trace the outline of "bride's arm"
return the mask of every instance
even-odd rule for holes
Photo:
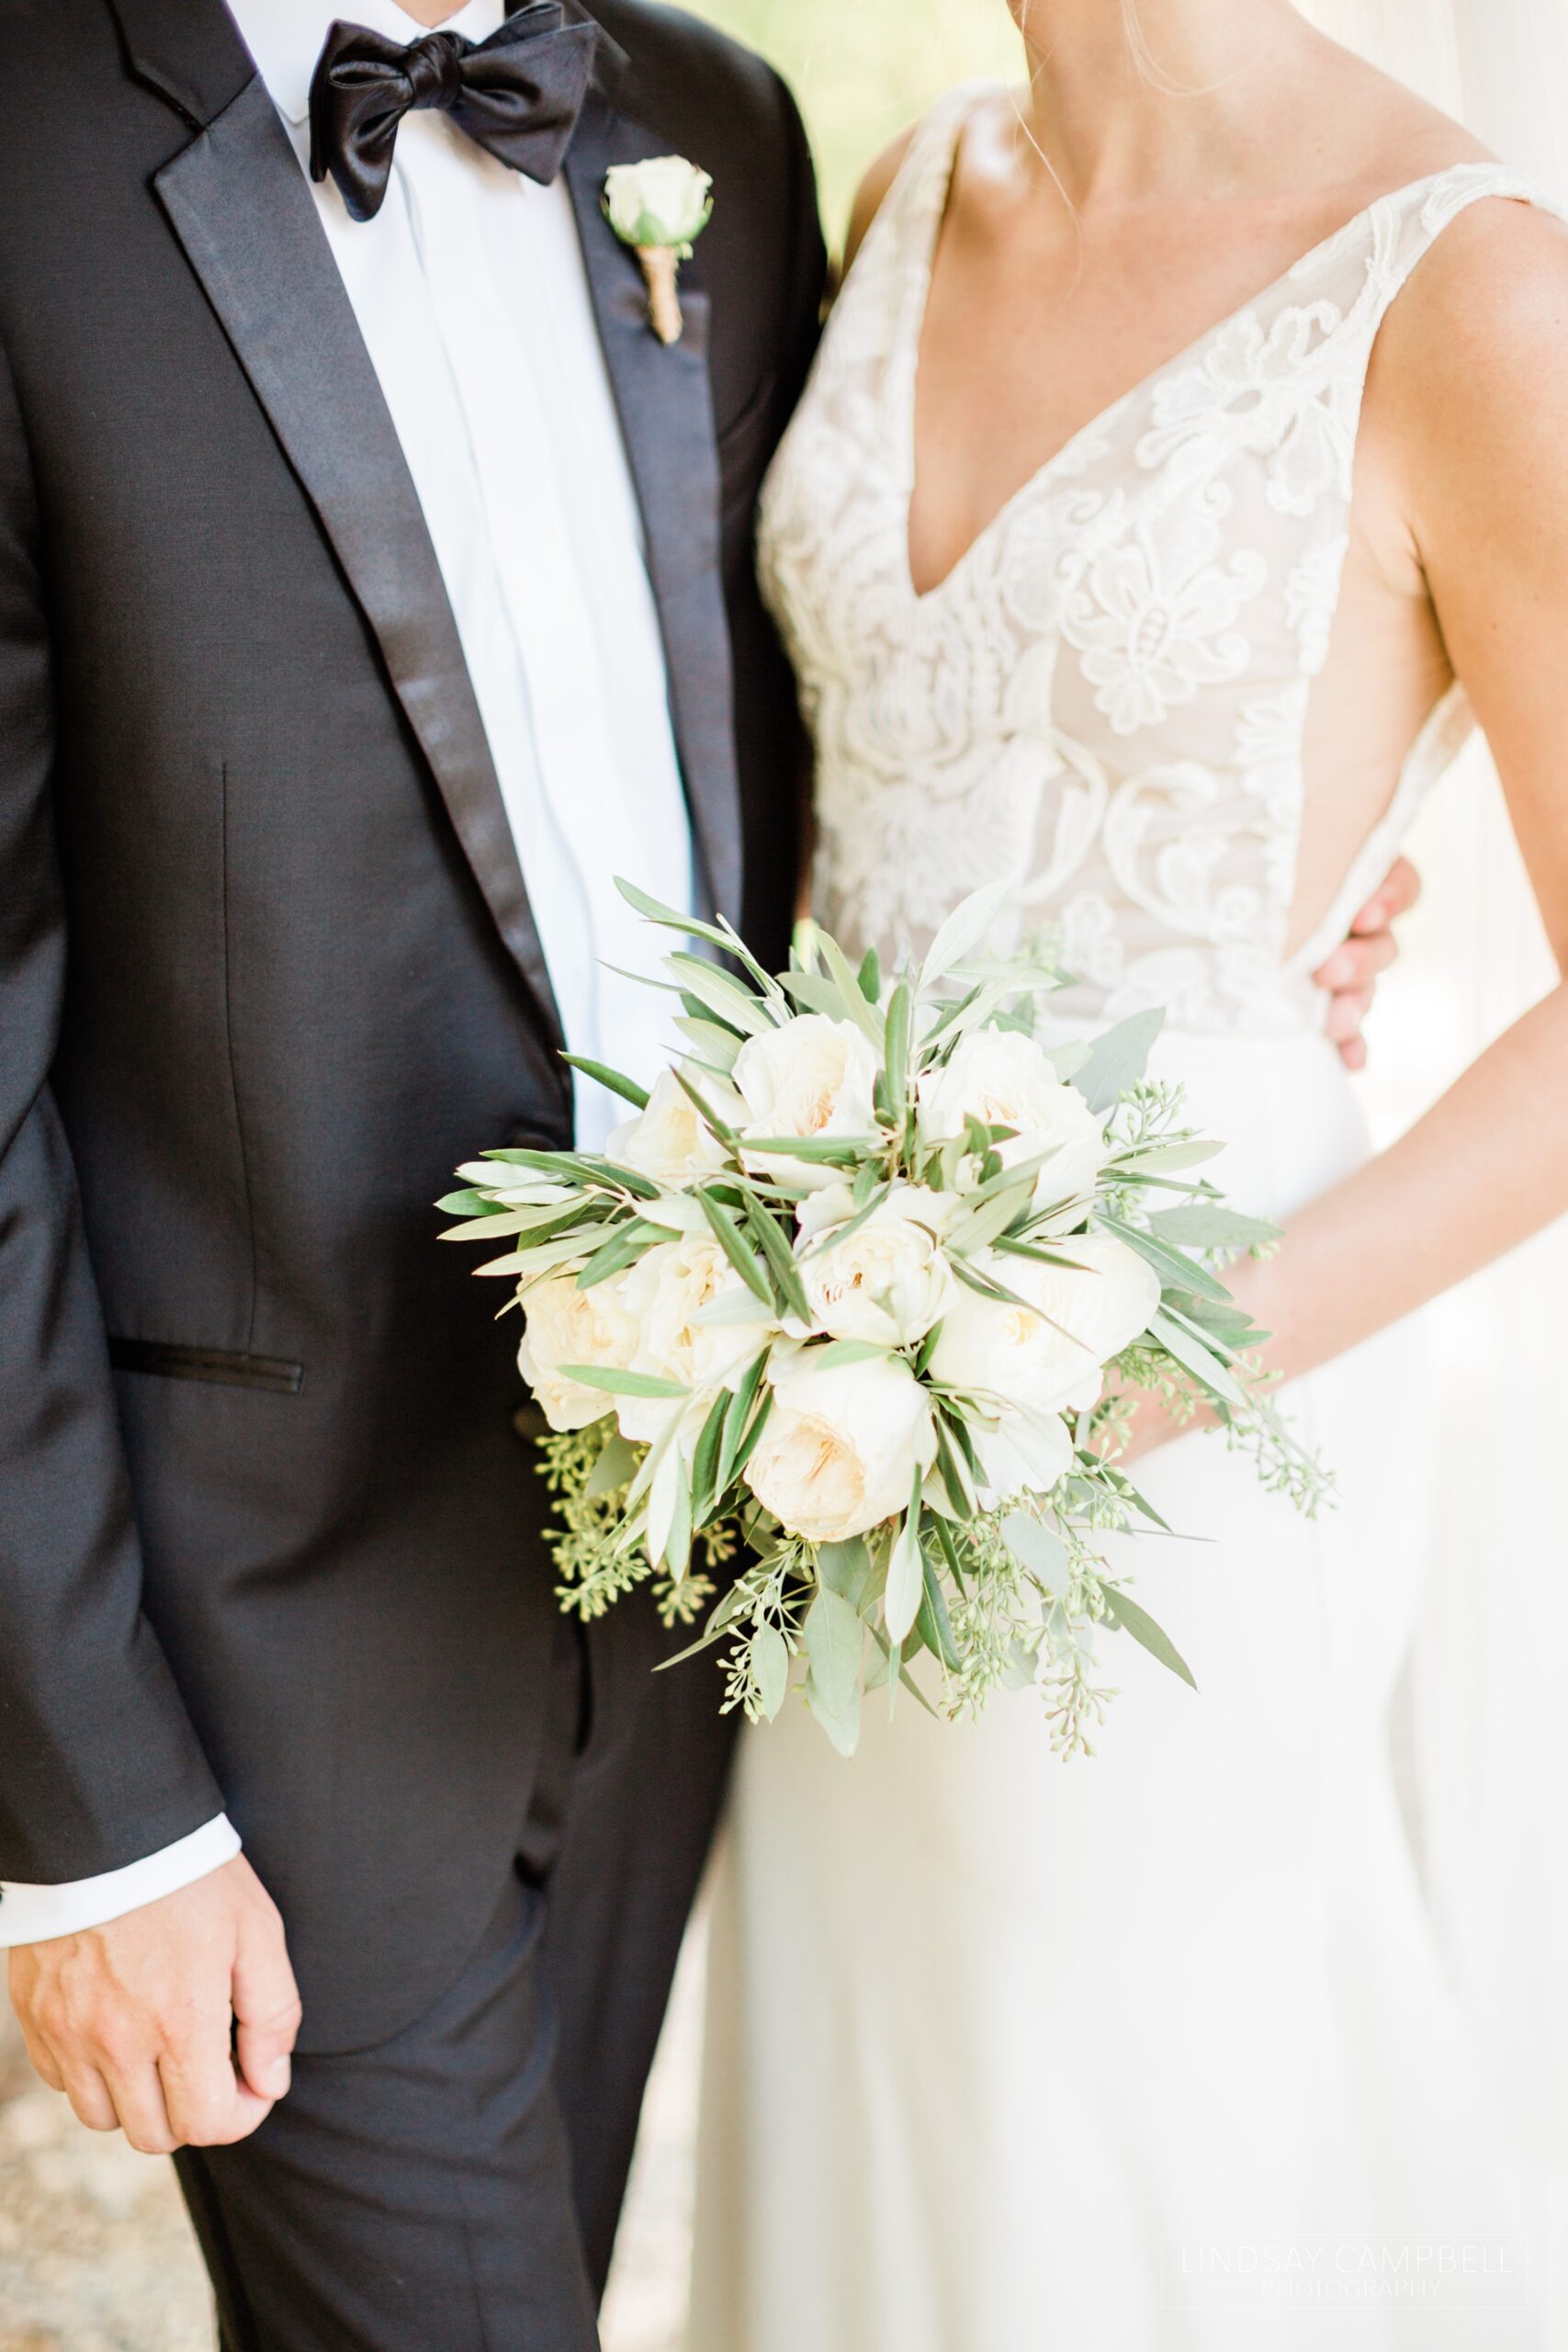
[[[1393,311],[1379,352],[1375,384],[1384,446],[1397,448],[1409,532],[1451,657],[1489,740],[1560,970],[1568,967],[1568,228],[1541,213],[1495,202],[1452,224]],[[1568,988],[1559,987],[1486,1052],[1399,1143],[1291,1220],[1284,1248],[1269,1263],[1237,1268],[1236,1288],[1274,1339],[1269,1360],[1288,1377],[1330,1359],[1496,1259],[1568,1209]]]

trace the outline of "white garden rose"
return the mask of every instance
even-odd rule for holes
[[[747,1467],[746,1480],[758,1498],[787,1529],[813,1542],[839,1542],[862,1533],[905,1509],[916,1474],[929,1470],[936,1457],[934,1424],[929,1399],[905,1361],[892,1354],[825,1367],[814,1360],[822,1351],[784,1351],[772,1368],[773,1407]]]
[[[665,1069],[657,1080],[644,1111],[612,1132],[604,1150],[611,1160],[641,1172],[669,1190],[680,1190],[698,1182],[725,1165],[726,1153],[671,1070]],[[727,1107],[715,1102],[716,1114],[723,1118]],[[711,1097],[714,1089],[705,1074],[703,1080]]]
[[[747,1040],[737,1058],[732,1078],[745,1106],[745,1117],[738,1123],[741,1136],[819,1137],[863,1135],[875,1132],[874,1089],[879,1066],[869,1040],[854,1023],[807,1013]],[[815,1190],[840,1181],[833,1169],[784,1156],[744,1154],[748,1167],[771,1168],[791,1181]]]
[[[616,234],[633,248],[671,247],[685,255],[711,216],[712,177],[682,156],[667,156],[611,167],[605,178],[605,209]]]
[[[707,1398],[731,1380],[764,1347],[776,1326],[743,1283],[717,1242],[709,1235],[687,1236],[649,1250],[621,1280],[626,1311],[637,1336],[627,1369],[671,1382]],[[615,1400],[622,1434],[635,1442],[652,1442],[668,1421],[674,1400],[624,1397]],[[749,1301],[754,1313],[744,1320],[702,1321],[704,1311],[728,1303],[739,1307]]]
[[[613,1396],[562,1375],[559,1366],[573,1365],[623,1371],[629,1368],[638,1345],[638,1325],[624,1306],[625,1274],[580,1291],[574,1269],[547,1276],[528,1288],[524,1303],[525,1330],[518,1355],[519,1365],[552,1430],[558,1432],[583,1428],[611,1413],[616,1401]]]
[[[833,1227],[853,1221],[853,1198],[848,1185],[814,1195],[802,1217],[801,1277],[817,1328],[838,1339],[863,1341],[895,1349],[920,1341],[945,1312],[955,1283],[942,1249],[941,1237],[959,1204],[954,1197],[916,1185],[895,1184],[874,1211],[840,1241],[832,1238]]]
[[[1018,1030],[980,1029],[963,1036],[945,1065],[925,1073],[918,1083],[918,1122],[921,1142],[930,1145],[964,1134],[967,1117],[1016,1129],[1018,1135],[998,1148],[1002,1165],[1014,1166],[1047,1153],[1033,1195],[1038,1207],[1067,1201],[1087,1202],[1093,1194],[1105,1154],[1103,1124],[1076,1088],[1059,1079],[1042,1046]]]
[[[1075,1443],[1066,1423],[1058,1413],[1027,1414],[1004,1408],[988,1426],[971,1423],[970,1427],[986,1489],[995,1498],[1010,1498],[1023,1494],[1048,1494],[1073,1464]]]
[[[1075,1266],[1054,1267],[1009,1253],[981,1252],[976,1266],[1029,1303],[1020,1306],[986,1298],[965,1286],[955,1298],[932,1351],[929,1374],[938,1385],[1024,1404],[1035,1414],[1084,1409],[1099,1399],[1105,1363],[1143,1333],[1160,1302],[1159,1278],[1142,1257],[1112,1235],[1077,1236],[1058,1246]]]

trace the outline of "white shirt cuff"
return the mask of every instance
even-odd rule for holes
[[[123,1868],[82,1881],[51,1886],[0,1882],[0,1949],[39,1942],[98,1927],[185,1887],[229,1861],[241,1851],[241,1839],[226,1817],[221,1815],[168,1847]]]

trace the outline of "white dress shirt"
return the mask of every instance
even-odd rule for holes
[[[693,848],[670,716],[667,674],[636,498],[595,325],[573,209],[564,179],[547,190],[501,164],[433,110],[403,118],[385,202],[374,221],[354,223],[330,179],[311,191],[422,503],[479,707],[569,1046],[649,1081],[667,1056],[666,999],[612,970],[654,973],[668,944],[633,915],[613,886],[619,873],[682,911],[693,904]],[[190,1883],[240,1851],[236,1833],[221,1817],[161,1852],[107,1875],[64,1886],[0,1886],[0,1947],[39,1940],[102,1923]],[[307,167],[309,87],[327,30],[340,15],[403,43],[427,31],[391,0],[229,0],[231,13]],[[581,1077],[576,1086],[578,1143],[596,1148],[626,1106]],[[472,0],[442,27],[480,42],[504,21],[504,0]]]

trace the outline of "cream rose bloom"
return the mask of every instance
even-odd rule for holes
[[[611,1370],[628,1370],[638,1347],[638,1325],[624,1305],[626,1274],[582,1291],[577,1287],[575,1270],[550,1275],[530,1286],[524,1302],[525,1330],[518,1355],[519,1367],[552,1429],[558,1432],[583,1428],[611,1413],[616,1401],[612,1396],[562,1375],[558,1368],[566,1363]]]
[[[723,1166],[727,1155],[671,1070],[661,1072],[642,1112],[613,1131],[604,1148],[608,1159],[637,1170],[670,1190],[679,1190],[698,1182]],[[714,1101],[715,1115],[725,1118],[728,1106]],[[705,1075],[698,1087],[706,1086],[710,1099],[715,1090]]]
[[[1058,1079],[1043,1047],[1017,1030],[980,1029],[962,1037],[946,1065],[923,1074],[918,1087],[918,1124],[921,1142],[930,1145],[964,1134],[966,1117],[1018,1129],[1016,1136],[998,1148],[1003,1166],[1016,1165],[1048,1152],[1034,1192],[1040,1207],[1067,1200],[1087,1201],[1093,1193],[1105,1154],[1103,1125],[1077,1089]]]
[[[813,1362],[812,1350],[785,1353],[772,1371],[773,1408],[744,1474],[752,1492],[785,1528],[814,1542],[838,1542],[863,1532],[906,1508],[916,1473],[928,1471],[935,1458],[935,1431],[929,1399],[905,1362],[891,1355],[824,1367]]]
[[[944,1314],[955,1284],[942,1249],[941,1236],[960,1204],[955,1197],[916,1185],[896,1184],[874,1213],[840,1241],[832,1239],[833,1227],[853,1221],[853,1200],[849,1186],[838,1185],[804,1204],[800,1272],[816,1327],[833,1337],[894,1348],[918,1343]]]
[[[740,1136],[818,1137],[875,1132],[874,1090],[878,1063],[868,1038],[852,1023],[808,1013],[747,1040],[737,1058],[732,1078],[746,1108]],[[749,1165],[768,1166],[815,1190],[840,1182],[834,1170],[779,1155],[746,1156]]]
[[[1028,1416],[1004,1408],[988,1427],[971,1424],[971,1431],[986,1487],[994,1498],[1008,1498],[1027,1493],[1048,1494],[1073,1464],[1075,1443],[1066,1424],[1058,1413]]]
[[[668,246],[685,254],[711,216],[712,176],[682,156],[666,156],[611,167],[605,177],[605,207],[615,233],[633,247]]]
[[[776,1326],[744,1284],[711,1235],[693,1235],[651,1249],[620,1279],[626,1313],[636,1334],[627,1369],[675,1383],[706,1398],[728,1384],[766,1345]],[[624,1397],[615,1400],[623,1434],[635,1442],[652,1442],[666,1425],[675,1400]],[[722,1303],[750,1304],[755,1312],[744,1321],[702,1322],[703,1312]]]
[[[928,1369],[938,1385],[1022,1403],[1037,1415],[1084,1409],[1099,1399],[1105,1363],[1142,1334],[1159,1305],[1159,1278],[1141,1256],[1112,1235],[1075,1236],[1059,1247],[1076,1261],[1073,1269],[1054,1267],[1007,1253],[982,1252],[976,1264],[1029,1303],[1021,1306],[986,1298],[965,1287],[959,1293],[943,1324]]]

